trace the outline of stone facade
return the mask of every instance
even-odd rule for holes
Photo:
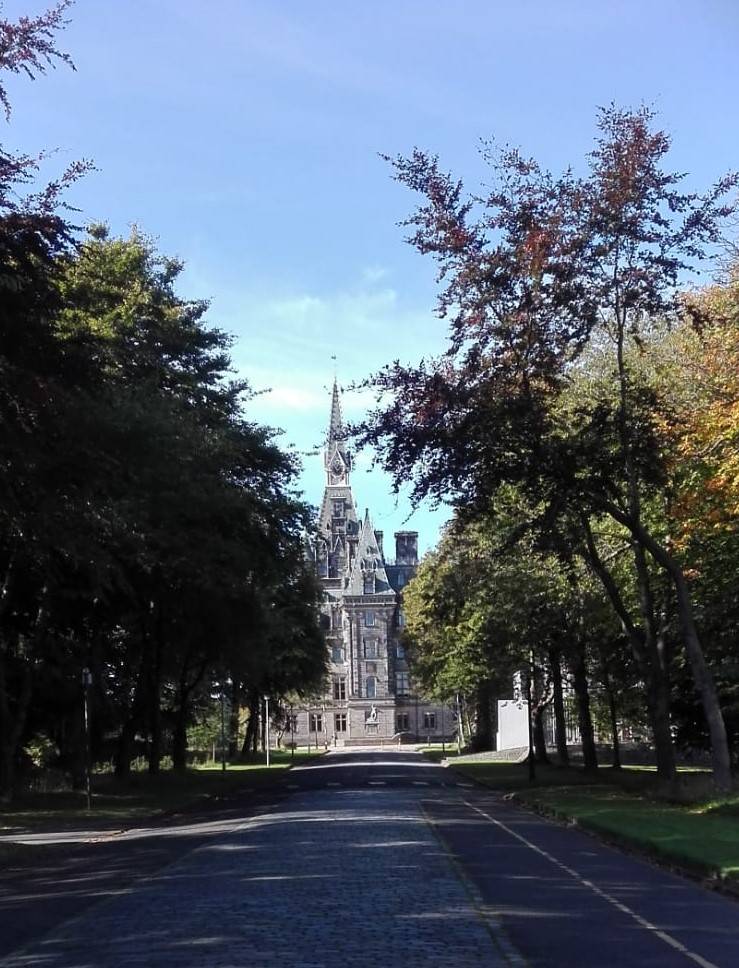
[[[456,724],[451,710],[425,701],[415,693],[401,639],[403,622],[402,589],[414,574],[418,561],[418,534],[412,531],[395,532],[395,561],[386,560],[382,532],[375,530],[368,509],[362,518],[358,517],[350,481],[352,459],[344,435],[339,389],[334,382],[329,426],[324,453],[326,484],[316,533],[309,542],[309,552],[323,586],[322,622],[326,633],[330,672],[327,692],[315,702],[293,710],[292,728],[285,737],[298,745],[339,746],[395,742],[438,741],[455,733]]]

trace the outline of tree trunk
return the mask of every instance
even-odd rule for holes
[[[553,705],[555,724],[555,739],[559,764],[565,766],[569,765],[569,756],[567,746],[567,740],[566,719],[564,706],[560,650],[552,648],[549,652],[549,662],[552,676],[553,698]]]
[[[184,772],[187,768],[187,732],[188,710],[188,695],[181,695],[175,717],[172,739],[172,755],[173,769],[179,772]]]
[[[637,581],[640,586],[640,602],[650,624],[646,630],[637,626],[623,600],[615,580],[600,558],[587,516],[580,515],[587,548],[586,560],[600,581],[611,602],[631,645],[632,653],[646,684],[648,710],[652,732],[658,776],[667,783],[675,783],[676,769],[669,714],[670,703],[669,684],[667,676],[666,657],[655,638],[653,624],[646,604],[652,599],[649,590],[644,587],[645,577],[643,568],[637,567]],[[638,566],[639,558],[637,554],[636,559]]]
[[[12,798],[15,775],[16,760],[25,728],[32,692],[32,674],[30,665],[22,660],[20,685],[14,709],[11,714],[6,656],[0,650],[0,802],[9,802]]]
[[[546,740],[544,726],[544,716],[546,705],[537,705],[533,711],[533,735],[534,755],[537,763],[548,764],[549,760],[546,747]]]
[[[136,730],[136,724],[133,717],[129,717],[123,725],[119,735],[115,757],[115,776],[119,778],[126,778],[130,776],[131,770],[131,763],[133,756],[133,746]]]
[[[618,723],[616,702],[614,693],[606,672],[606,690],[608,701],[612,740],[612,765],[614,769],[621,769],[620,742],[618,732]]]
[[[239,719],[241,696],[241,683],[235,675],[232,679],[230,712],[227,725],[228,759],[231,761],[236,761],[238,754],[238,741]]]
[[[573,678],[573,687],[576,696],[578,711],[578,721],[583,753],[583,764],[586,771],[596,770],[598,766],[594,735],[594,731],[590,709],[590,702],[584,650],[581,646],[571,659],[571,670]]]
[[[491,704],[492,696],[492,683],[488,680],[479,684],[477,692],[477,703],[478,711],[476,732],[473,741],[473,750],[478,751],[489,750],[493,748],[493,720]]]
[[[714,680],[705,658],[698,636],[693,616],[692,604],[688,587],[681,569],[676,565],[672,576],[674,581],[678,600],[678,609],[685,648],[690,664],[696,688],[701,699],[711,741],[711,751],[714,780],[718,789],[723,792],[729,792],[732,788],[731,760],[725,725]]]
[[[723,792],[730,790],[732,786],[731,761],[726,730],[713,677],[705,659],[695,623],[690,592],[681,565],[653,537],[644,527],[639,520],[635,520],[617,507],[606,502],[603,507],[614,519],[628,528],[636,540],[642,544],[653,558],[669,575],[675,587],[682,637],[696,688],[701,700],[710,735],[712,764],[714,779],[717,788]]]
[[[156,620],[153,639],[154,654],[147,693],[147,700],[149,708],[149,730],[148,771],[150,775],[159,775],[162,750],[161,682],[164,645],[164,622],[163,609],[160,596],[160,600],[156,607]]]
[[[244,740],[242,747],[240,758],[242,762],[247,762],[256,751],[258,737],[258,719],[259,698],[258,693],[251,691],[248,707],[249,711]]]

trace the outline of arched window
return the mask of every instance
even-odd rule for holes
[[[376,698],[377,686],[377,679],[373,676],[369,676],[366,681],[366,698],[372,699]]]

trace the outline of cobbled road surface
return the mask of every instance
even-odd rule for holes
[[[366,751],[336,752],[289,772],[272,799],[233,805],[221,815],[129,832],[99,846],[114,851],[114,874],[104,866],[99,875],[101,901],[94,902],[95,864],[88,855],[78,868],[61,866],[59,890],[52,889],[53,871],[13,889],[12,880],[0,881],[0,968],[262,968],[291,968],[524,966],[641,968],[645,966],[739,967],[739,904],[609,848],[579,832],[541,820],[408,751]],[[32,930],[11,932],[15,951],[3,944],[3,928],[11,929],[11,916],[16,924],[27,918]],[[76,893],[82,883],[75,916],[62,904],[67,891]],[[52,916],[33,918],[46,896]]]

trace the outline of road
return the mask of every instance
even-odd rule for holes
[[[5,968],[155,968],[163,965],[208,968],[332,968],[336,966],[479,966],[530,965],[550,968],[672,966],[735,968],[739,963],[739,904],[612,849],[575,830],[543,821],[409,751],[336,752],[290,772],[268,800],[231,805],[216,816],[193,818],[152,830],[131,831],[94,849],[116,862],[96,867],[88,852],[82,865],[61,877],[62,891],[47,888],[46,911],[54,910],[52,895],[83,890],[85,901],[38,919],[38,883],[17,889],[0,879],[0,967]],[[4,928],[26,916],[33,928],[3,944]],[[97,880],[103,900],[91,904]],[[46,885],[55,878],[47,869]]]

